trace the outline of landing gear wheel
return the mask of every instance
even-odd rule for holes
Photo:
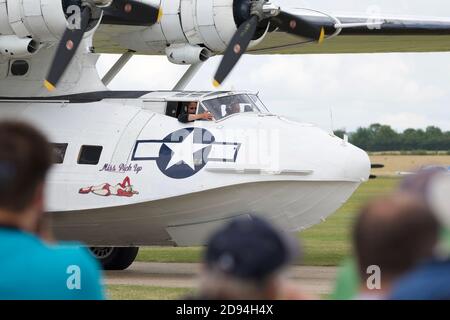
[[[98,260],[101,264],[104,270],[124,270],[128,268],[134,261],[138,253],[140,247],[91,247],[90,250],[92,253]]]

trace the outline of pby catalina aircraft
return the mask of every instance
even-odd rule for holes
[[[56,161],[48,180],[48,212],[54,219],[54,229],[59,239],[82,240],[92,247],[106,269],[124,269],[135,259],[138,245],[200,245],[213,229],[233,217],[257,215],[265,216],[288,231],[301,230],[323,220],[345,202],[360,184],[369,177],[370,165],[367,154],[349,143],[312,125],[294,122],[271,113],[255,94],[250,92],[187,92],[183,90],[201,65],[211,56],[225,53],[213,81],[217,87],[224,81],[242,54],[274,54],[450,51],[450,21],[443,19],[403,19],[396,17],[344,17],[309,9],[290,9],[260,0],[0,0],[0,117],[30,121],[46,133],[55,147]],[[165,55],[172,63],[192,65],[172,91],[136,92],[108,91],[106,86],[134,54]],[[180,123],[177,118],[189,101],[198,103],[196,114],[210,112],[214,120]],[[119,53],[124,54],[102,80],[94,67],[100,53]]]

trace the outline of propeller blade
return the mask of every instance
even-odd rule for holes
[[[281,30],[287,33],[310,39],[317,40],[320,44],[325,38],[325,29],[317,26],[304,19],[281,10],[280,14],[275,17],[271,18],[271,23],[278,27]]]
[[[246,51],[256,31],[258,23],[258,19],[256,16],[252,16],[250,19],[245,22],[240,26],[230,42],[224,54],[224,56],[215,75],[213,83],[214,87],[219,87],[223,82],[237,63],[241,57]]]
[[[114,0],[110,6],[103,8],[103,14],[102,23],[106,24],[121,25],[150,26],[160,21],[162,14],[162,9],[157,8],[147,4],[134,0]]]
[[[49,72],[47,78],[44,82],[44,86],[50,91],[53,91],[73,58],[79,46],[88,27],[91,13],[91,9],[87,6],[82,10],[80,28],[72,30],[67,28],[59,44]]]

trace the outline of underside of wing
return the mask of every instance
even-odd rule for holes
[[[246,52],[252,54],[328,54],[351,53],[378,53],[401,52],[445,52],[450,51],[450,19],[438,19],[383,17],[378,18],[362,17],[337,16],[307,13],[295,15],[314,24],[319,28],[324,27],[326,32],[327,39],[320,45],[313,41],[289,34],[273,28],[269,30],[261,42]],[[114,25],[103,24],[96,33],[94,39],[94,45],[97,52],[102,53],[122,53],[131,49],[124,44],[126,38],[130,35],[149,33],[145,27],[120,25]],[[132,49],[138,54],[155,55],[164,55],[165,42],[161,38],[161,41],[152,41],[153,47],[146,46],[144,50],[139,50],[141,46],[136,44],[137,50]]]
[[[301,15],[301,17],[320,27],[324,27],[328,38],[321,46],[305,39],[303,40],[277,30],[267,35],[262,43],[248,52],[255,54],[326,54],[349,53],[377,53],[400,52],[443,52],[450,51],[450,20],[440,19],[427,20],[413,19],[389,18],[351,17],[335,17],[329,16],[325,17],[308,15]]]

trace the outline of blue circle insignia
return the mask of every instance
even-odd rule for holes
[[[208,130],[200,128],[185,128],[172,133],[164,138],[159,152],[159,156],[156,160],[157,165],[161,172],[167,176],[176,179],[184,179],[192,176],[204,168],[208,161],[208,157],[211,151],[215,138]]]

